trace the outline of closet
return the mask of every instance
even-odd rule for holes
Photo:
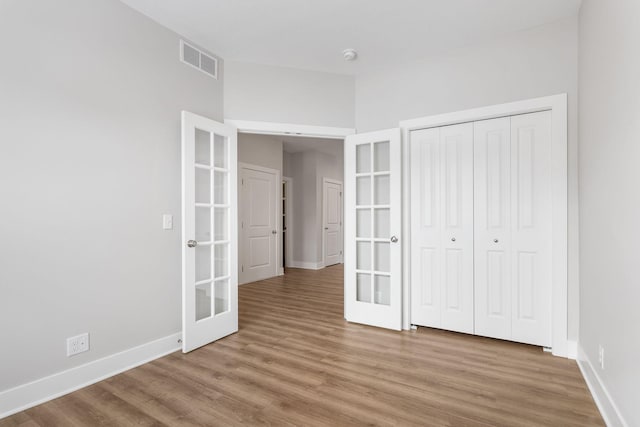
[[[552,164],[551,111],[544,111],[514,116],[410,131],[411,255],[411,324],[439,328],[549,347],[552,343],[551,319],[552,313]]]

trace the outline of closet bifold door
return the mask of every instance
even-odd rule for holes
[[[549,111],[476,122],[474,127],[475,271],[475,334],[544,346],[551,346],[551,243],[552,239],[551,160],[551,116]]]
[[[502,339],[511,339],[511,157],[511,146],[510,117],[480,121],[474,123],[474,209],[475,213],[474,236],[475,276],[474,284],[475,290],[475,334]]]
[[[511,117],[511,157],[512,267],[511,271],[512,293],[512,340],[551,348],[552,342],[551,320],[552,314],[552,163],[551,111],[544,111]]]
[[[473,305],[473,123],[461,124],[411,132],[411,176],[412,210],[411,214],[412,244],[412,292],[411,323],[467,333],[473,333],[474,326]]]

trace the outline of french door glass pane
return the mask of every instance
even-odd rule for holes
[[[361,238],[367,238],[371,237],[371,211],[368,207],[367,209],[356,209],[356,237]]]
[[[371,293],[371,275],[369,274],[357,273],[357,296],[356,294],[357,301],[363,302],[370,303],[372,302]]]
[[[388,172],[390,163],[389,152],[389,141],[379,142],[374,144],[374,172]]]
[[[214,204],[228,204],[228,173],[224,172],[216,171],[214,177]]]
[[[366,241],[364,242],[357,242],[356,247],[356,268],[359,270],[371,270],[371,243]]]
[[[374,177],[374,195],[375,199],[374,203],[377,205],[388,205],[390,202],[390,175],[380,175]]]
[[[210,133],[196,128],[195,131],[195,162],[201,164],[211,166],[211,152]]]
[[[195,240],[200,242],[204,242],[211,241],[211,209],[207,207],[195,207]]]
[[[207,245],[199,245],[195,247],[195,275],[196,281],[209,280],[212,278],[212,267],[211,246]]]
[[[390,276],[375,275],[374,290],[374,300],[375,304],[386,305],[390,305]]]
[[[207,284],[196,285],[195,298],[195,302],[196,308],[195,313],[196,321],[211,317],[211,283],[205,283]]]
[[[377,242],[373,245],[375,246],[374,253],[374,270],[380,272],[390,272],[390,243],[386,242]]]
[[[364,206],[371,204],[371,176],[364,176],[356,178],[356,205]]]
[[[374,238],[390,238],[390,209],[386,208],[379,208],[374,210]]]
[[[214,166],[221,168],[228,168],[228,138],[215,134],[214,137]]]
[[[211,203],[211,171],[207,169],[195,168],[195,199],[196,203]]]
[[[363,144],[356,146],[356,173],[367,173],[371,171],[371,144]]]
[[[228,244],[216,244],[214,248],[215,270],[215,278],[223,277],[229,275],[229,255]]]
[[[216,315],[229,311],[229,282],[228,278],[223,280],[219,280],[214,283],[215,299],[215,305],[214,310]]]
[[[229,208],[215,208],[214,223],[214,237],[215,241],[221,241],[229,239],[228,226],[228,214]]]

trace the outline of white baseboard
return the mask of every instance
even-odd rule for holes
[[[105,379],[173,352],[181,348],[179,342],[182,333],[177,333],[141,345],[46,377],[0,392],[0,419],[61,396]]]
[[[578,354],[577,363],[588,387],[601,414],[605,422],[608,427],[628,427],[628,426],[604,384],[601,380],[596,370],[581,346],[578,346]]]
[[[305,262],[292,260],[290,263],[289,267],[294,268],[317,270],[324,268],[324,264],[321,262]]]

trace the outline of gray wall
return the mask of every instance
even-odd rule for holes
[[[578,255],[577,112],[577,18],[573,17],[533,29],[507,35],[492,41],[449,52],[440,56],[409,64],[401,64],[382,69],[375,70],[358,77],[356,81],[356,128],[361,132],[398,126],[400,120],[561,93],[568,93],[569,103],[569,148],[568,152],[569,192],[569,339],[577,340],[579,314]]]
[[[640,382],[640,366],[637,361],[640,350],[640,293],[638,259],[640,252],[640,167],[640,57],[637,52],[640,39],[640,2],[635,0],[599,1],[585,0],[582,5],[580,16],[580,213],[580,275],[581,279],[580,302],[580,344],[629,426],[640,426],[640,415],[638,389]],[[605,370],[598,366],[598,345],[605,348]]]
[[[178,62],[179,37],[119,2],[111,0],[61,0],[54,2],[23,0],[2,0],[0,7],[0,199],[0,334],[3,343],[0,353],[0,391],[178,332],[181,328],[180,225],[180,111],[184,109],[219,120],[223,118],[222,83]],[[65,338],[84,332],[91,333],[91,351],[67,359]],[[162,231],[162,213],[174,213],[174,230]]]
[[[343,141],[322,141],[325,146],[331,146],[333,150],[328,150],[324,152],[308,151],[293,153],[284,153],[284,175],[293,178],[293,260],[300,263],[316,264],[322,262],[322,229],[323,178],[328,178],[343,181]]]
[[[266,65],[226,61],[225,98],[225,118],[233,119],[354,128],[354,78],[350,76]]]
[[[251,134],[241,134],[238,134],[238,162],[274,169],[280,171],[280,179],[283,175],[283,145],[282,141],[279,137],[275,136]],[[282,237],[282,233],[278,233],[277,237],[278,241],[278,247],[276,259],[276,265],[282,266]],[[279,221],[281,217],[281,203],[276,203],[277,210],[276,221]],[[239,199],[238,212],[238,222],[242,215],[242,208],[241,199]],[[244,242],[241,238],[239,241],[239,254],[243,253],[242,246]],[[242,261],[240,257],[239,267],[239,278]],[[241,172],[237,177],[241,178]],[[240,236],[241,231],[240,228],[238,231]],[[246,283],[241,281],[240,283]]]

